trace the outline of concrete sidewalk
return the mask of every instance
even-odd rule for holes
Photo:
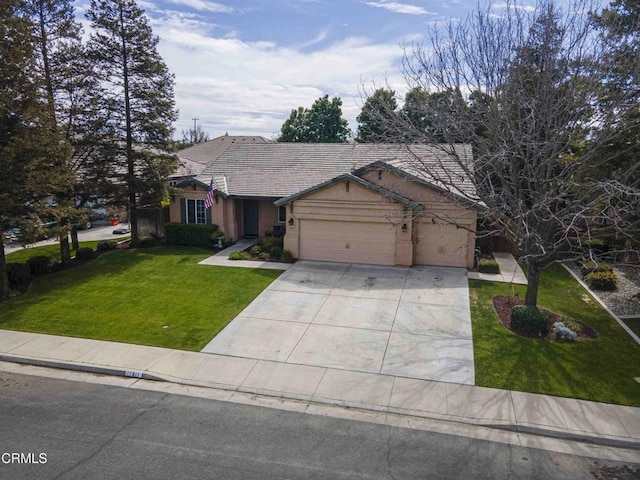
[[[292,399],[319,407],[330,405],[361,409],[376,419],[405,418],[403,425],[410,427],[422,418],[491,427],[512,432],[532,434],[636,451],[640,450],[640,408],[629,407],[503,390],[320,367],[119,343],[4,330],[0,330],[0,361],[157,380],[216,389],[220,400],[235,401],[235,396],[248,393],[269,398]],[[640,461],[639,451],[636,461]]]
[[[521,285],[527,285],[528,281],[524,273],[511,253],[495,252],[493,254],[494,258],[498,264],[500,270],[500,274],[491,274],[476,272],[468,272],[468,279],[474,279],[497,282],[518,284]]]

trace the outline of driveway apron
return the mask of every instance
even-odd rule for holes
[[[202,350],[207,353],[353,371],[471,385],[475,383],[468,283],[466,269],[420,266],[405,268],[304,261],[299,261],[270,285]]]

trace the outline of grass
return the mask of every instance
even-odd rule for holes
[[[633,379],[640,376],[640,347],[630,337],[587,293],[560,265],[554,265],[541,273],[538,304],[571,319],[582,321],[598,331],[599,337],[595,340],[581,340],[575,343],[564,343],[522,338],[508,330],[501,324],[493,307],[492,300],[494,296],[518,294],[523,299],[526,287],[475,280],[470,281],[470,290],[476,376],[476,383],[481,386],[574,398],[625,405],[640,406],[640,385]]]
[[[635,318],[631,319],[625,319],[624,322],[636,335],[640,336],[640,318]]]
[[[178,349],[199,351],[251,301],[282,272],[269,270],[204,266],[196,264],[211,254],[204,250],[190,247],[159,247],[149,249],[119,250],[106,253],[88,264],[36,279],[27,294],[5,302],[0,310],[0,328],[166,347]]]
[[[60,260],[60,244],[58,243],[40,246],[20,249],[6,255],[6,261],[9,263],[25,263],[30,258],[36,256],[46,256]],[[95,250],[99,241],[97,239],[93,241],[84,241],[79,243],[79,248],[91,248]],[[74,257],[74,252],[70,244],[71,254]],[[119,238],[113,240],[120,241],[127,237]]]

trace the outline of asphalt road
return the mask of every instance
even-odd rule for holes
[[[236,404],[156,392],[0,372],[0,479],[261,479],[475,479],[541,479],[638,478],[638,467],[460,437]]]
[[[112,234],[114,229],[127,226],[127,224],[119,224],[118,226],[104,225],[97,225],[90,229],[86,230],[78,230],[78,238],[80,242],[84,241],[99,240],[106,240],[125,237],[129,235],[126,234],[122,235]],[[22,244],[17,242],[5,245],[5,254],[25,248]],[[27,246],[26,248],[31,248],[39,246],[59,243],[58,239],[46,239]]]

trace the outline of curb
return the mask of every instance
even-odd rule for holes
[[[640,450],[640,441],[635,441],[589,435],[515,424],[500,424],[486,423],[472,419],[467,420],[463,417],[445,418],[441,415],[425,413],[419,416],[415,411],[404,413],[396,409],[392,411],[385,407],[361,404],[356,406],[340,405],[335,400],[309,399],[294,398],[296,396],[286,396],[281,393],[261,390],[216,387],[196,382],[191,382],[179,379],[172,379],[164,378],[137,371],[116,369],[104,367],[60,362],[37,359],[0,355],[0,361],[25,365],[68,370],[105,375],[139,379],[221,390],[230,390],[273,398],[278,398],[296,401],[304,401],[310,404],[330,406],[335,406],[376,413],[385,413],[409,417],[429,419],[492,429],[584,443],[596,446],[635,450]]]

